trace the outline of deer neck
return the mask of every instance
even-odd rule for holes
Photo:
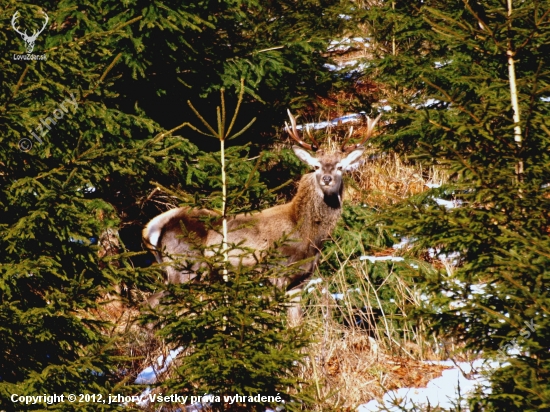
[[[294,220],[297,225],[297,229],[302,239],[307,239],[317,246],[333,231],[342,212],[342,202],[343,184],[340,189],[339,193],[332,196],[325,195],[318,186],[313,173],[310,173],[303,176],[300,182],[297,193],[292,201],[292,209]]]

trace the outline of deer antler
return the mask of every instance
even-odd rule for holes
[[[285,120],[285,129],[292,138],[301,146],[308,150],[315,151],[319,150],[319,145],[311,133],[308,127],[306,125],[306,133],[313,144],[308,144],[301,138],[300,134],[297,129],[296,120],[289,110],[287,109],[291,124],[292,128],[291,129]]]
[[[347,153],[352,151],[363,145],[372,135],[374,128],[381,117],[383,115],[381,114],[374,119],[367,116],[367,130],[365,136],[361,142],[347,146],[346,144],[352,136],[353,132],[353,127],[351,127],[348,137],[344,141],[341,147],[342,152]]]
[[[41,11],[42,13],[45,17],[45,21],[41,29],[37,32],[35,30],[35,32],[32,37],[36,38],[39,34],[43,32],[49,20],[49,18],[47,14],[43,11]]]
[[[20,31],[16,28],[16,21],[19,17],[19,13],[17,10],[12,17],[11,24],[12,22],[12,26],[16,32],[24,38],[29,36],[26,33],[26,29],[24,33]]]

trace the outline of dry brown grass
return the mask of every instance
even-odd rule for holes
[[[396,203],[428,189],[428,184],[442,184],[448,179],[444,170],[433,166],[425,169],[420,163],[406,162],[397,153],[384,153],[380,154],[372,154],[358,170],[354,175],[355,186],[348,185],[348,198],[352,201],[360,201],[374,207],[379,207]]]
[[[430,365],[418,360],[393,355],[379,346],[378,341],[371,337],[364,331],[343,326],[335,323],[325,324],[314,325],[318,328],[317,341],[310,348],[312,354],[306,358],[300,373],[300,378],[314,382],[316,398],[316,410],[353,410],[372,399],[382,397],[388,390],[405,387],[425,387],[430,380],[441,375],[442,370],[448,368],[440,365]]]
[[[424,360],[440,360],[450,355],[439,351],[441,342],[430,339],[423,324],[412,325],[406,321],[410,307],[421,305],[419,290],[390,270],[383,286],[392,290],[392,304],[396,311],[392,318],[383,312],[373,313],[371,302],[375,302],[378,309],[382,307],[379,287],[371,283],[367,262],[343,260],[338,268],[308,293],[317,293],[318,300],[313,299],[304,316],[304,323],[311,326],[314,333],[315,342],[310,347],[310,354],[299,374],[302,379],[314,382],[317,405],[316,410],[355,410],[358,406],[381,396],[389,390],[407,387],[425,387],[430,380],[439,376],[446,367],[426,364]],[[346,193],[348,201],[366,203],[372,207],[382,208],[428,189],[427,183],[441,184],[446,181],[445,173],[436,168],[424,169],[418,165],[405,163],[394,153],[369,159],[354,175],[355,186]],[[349,289],[344,268],[351,269],[358,280],[356,285],[361,292],[352,299],[345,293],[338,301],[325,291],[332,290],[344,291]],[[396,255],[396,250],[390,248],[373,254],[377,256]],[[355,321],[359,313],[361,323],[358,327]],[[343,323],[334,319],[344,319]],[[396,317],[402,319],[396,323]],[[364,308],[357,312],[358,307]]]

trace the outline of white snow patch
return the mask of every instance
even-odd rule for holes
[[[301,130],[304,128],[308,129],[312,129],[316,130],[336,126],[347,123],[357,123],[363,121],[365,118],[365,112],[359,113],[354,113],[339,117],[331,120],[319,122],[314,122],[296,126],[296,129]]]
[[[460,256],[459,252],[452,252],[448,254],[442,253],[440,253],[440,249],[438,248],[429,248],[428,253],[431,258],[433,258],[437,257],[442,263],[446,264],[450,264],[454,266],[457,266],[459,262]]]
[[[412,107],[416,109],[420,109],[426,107],[431,106],[435,104],[441,103],[441,101],[436,99],[430,98],[425,101],[426,102],[415,104],[413,104]]]
[[[151,392],[151,391],[150,387],[148,387],[140,394],[139,399],[139,400],[136,404],[141,407],[146,407],[149,403],[149,395]]]
[[[380,107],[382,111],[387,112],[388,112],[392,111],[392,107],[389,105],[387,100],[386,99],[380,100],[379,103],[383,105]]]
[[[441,68],[450,64],[454,61],[453,60],[449,60],[447,61],[441,61],[443,62],[438,61],[434,62],[434,66],[436,69]]]
[[[85,193],[92,193],[96,191],[96,190],[95,186],[91,185],[90,183],[86,183],[84,187],[78,188],[77,187],[76,191],[82,191]]]
[[[405,237],[400,239],[402,240],[398,243],[393,245],[392,247],[397,250],[409,248],[410,244],[416,239],[407,238],[409,237]]]
[[[314,285],[322,283],[323,279],[319,278],[314,278],[316,279],[311,279],[304,288],[305,289],[306,289],[308,293],[310,293],[314,291],[315,289]]]
[[[458,200],[447,200],[439,198],[433,198],[438,205],[443,206],[447,209],[452,209],[458,207],[462,204],[462,201]]]
[[[151,384],[156,382],[157,376],[165,371],[173,360],[183,349],[183,346],[171,351],[167,357],[165,361],[163,354],[158,357],[156,362],[158,366],[153,365],[146,368],[139,373],[135,381],[136,384]]]
[[[360,405],[357,412],[372,412],[381,410],[400,411],[430,405],[431,408],[439,407],[444,409],[456,407],[459,402],[463,410],[469,410],[466,398],[476,387],[482,386],[488,394],[488,380],[478,372],[495,368],[499,365],[495,362],[489,362],[479,359],[471,363],[463,362],[458,363],[458,367],[451,361],[431,362],[427,363],[454,366],[452,369],[444,370],[441,377],[436,378],[429,382],[426,388],[403,388],[387,392],[383,397],[382,403],[376,400],[372,400],[366,404]],[[460,399],[459,401],[458,387],[460,387]],[[468,374],[468,378],[463,375]]]
[[[322,283],[323,279],[321,278],[314,278],[316,279],[311,279],[306,286],[306,288],[312,286],[316,284]]]
[[[374,263],[378,261],[388,261],[397,262],[404,261],[404,257],[386,256],[362,256],[358,259],[363,260],[368,260],[372,263]]]
[[[332,40],[329,45],[328,50],[330,52],[339,51],[344,52],[349,50],[353,46],[370,47],[369,38],[354,37],[352,38],[344,38],[340,40]]]
[[[341,293],[332,293],[331,296],[336,300],[343,300],[346,294],[359,293],[361,292],[359,288],[355,288],[353,289],[349,289],[345,292]],[[324,288],[322,293],[325,293],[326,291]]]

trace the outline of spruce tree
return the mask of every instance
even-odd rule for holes
[[[429,191],[392,210],[388,218],[398,235],[412,239],[418,248],[456,257],[457,271],[440,270],[436,275],[425,275],[424,284],[431,297],[425,313],[436,330],[463,343],[465,349],[488,359],[497,359],[504,363],[490,375],[492,393],[480,392],[472,402],[472,408],[480,410],[547,410],[550,403],[548,335],[548,301],[546,289],[549,273],[549,156],[548,100],[550,27],[547,1],[484,2],[470,1],[387,2],[383,5],[394,20],[393,26],[380,17],[380,9],[371,11],[381,24],[373,33],[386,33],[386,45],[390,34],[396,38],[396,52],[383,55],[371,73],[381,81],[404,92],[401,99],[395,98],[391,103],[388,145],[414,155],[417,159],[446,169],[451,177],[447,184]],[[458,207],[448,209],[434,201],[437,197],[455,201]],[[418,49],[405,48],[406,40],[418,45]],[[400,15],[409,24],[398,25]]]
[[[237,133],[234,127],[244,94],[244,78],[233,118],[227,118],[224,89],[221,90],[221,106],[217,107],[217,127],[210,125],[190,102],[191,107],[202,123],[199,127],[189,124],[195,130],[220,142],[220,152],[199,157],[199,169],[217,171],[215,175],[208,173],[213,191],[209,194],[207,207],[218,212],[218,216],[223,220],[221,230],[222,244],[206,248],[198,239],[194,247],[197,253],[191,262],[184,256],[179,263],[177,259],[172,264],[199,266],[192,281],[183,284],[169,285],[169,295],[161,300],[161,305],[145,316],[145,322],[155,322],[159,327],[159,334],[168,344],[185,349],[177,361],[178,365],[172,377],[159,385],[164,395],[183,394],[190,396],[209,395],[201,403],[210,403],[211,410],[262,410],[266,405],[280,406],[291,400],[304,399],[304,394],[297,395],[298,381],[292,374],[304,356],[303,350],[308,342],[306,334],[301,327],[290,327],[285,315],[289,304],[284,291],[276,286],[275,279],[293,275],[300,270],[299,265],[286,266],[286,258],[274,249],[260,252],[253,250],[242,250],[240,245],[228,243],[226,220],[238,212],[252,213],[248,192],[266,191],[259,179],[258,169],[262,156],[257,163],[243,162],[243,154],[247,154],[246,148],[226,148],[226,142],[245,132],[255,119]],[[236,266],[231,264],[228,257],[237,251],[241,263]],[[241,262],[249,260],[254,255],[257,263],[250,267]],[[211,230],[217,230],[212,219],[204,224]],[[287,409],[301,408],[301,404],[288,404]],[[190,198],[183,192],[181,199]],[[198,207],[196,203],[187,204],[192,207]],[[280,239],[281,244],[290,240]]]
[[[102,320],[100,300],[118,284],[150,288],[155,272],[134,267],[135,254],[127,252],[121,240],[119,254],[108,256],[97,241],[103,234],[129,227],[140,229],[152,213],[146,201],[156,185],[200,192],[192,183],[210,180],[193,162],[198,148],[174,132],[194,114],[185,111],[187,98],[201,100],[207,108],[210,104],[207,93],[224,85],[237,84],[244,71],[246,76],[247,104],[276,118],[270,108],[301,104],[315,94],[317,87],[326,88],[331,84],[324,51],[332,34],[340,33],[347,21],[339,16],[348,6],[337,1],[280,2],[276,4],[221,2],[182,3],[175,1],[152,3],[143,1],[84,3],[72,0],[42,2],[40,6],[8,0],[0,8],[0,20],[7,29],[0,33],[1,68],[0,91],[0,208],[0,347],[0,409],[13,410],[21,406],[10,401],[11,394],[28,395],[62,393],[129,394],[129,378],[123,374],[127,361],[115,350],[117,337],[112,332],[112,326]],[[47,14],[49,20],[35,42],[33,53],[46,56],[45,60],[21,60],[28,46],[11,27],[12,19],[19,31],[30,33],[41,28]],[[106,407],[102,403],[74,405],[64,402],[55,407],[98,410]],[[258,203],[266,199],[263,187],[246,195]],[[266,144],[265,134],[256,135],[260,144]],[[44,409],[44,402],[24,407]],[[274,122],[261,122],[265,132]]]
[[[46,56],[46,60],[16,60],[25,50],[26,45],[14,31],[3,31],[1,36],[2,54],[1,106],[0,199],[2,214],[0,221],[0,337],[0,408],[4,410],[28,410],[50,408],[87,410],[116,409],[118,405],[105,405],[108,394],[127,393],[125,378],[122,373],[127,364],[116,348],[109,324],[103,320],[101,300],[116,284],[141,282],[139,272],[133,269],[127,256],[106,256],[98,245],[98,238],[108,230],[118,228],[122,218],[119,187],[124,183],[130,189],[124,196],[142,196],[148,188],[148,175],[175,173],[196,148],[180,138],[174,138],[150,119],[142,116],[139,107],[126,113],[113,104],[113,83],[121,74],[119,67],[132,60],[132,54],[123,44],[131,38],[128,28],[140,20],[134,16],[103,18],[117,9],[114,5],[90,5],[84,10],[71,2],[40,10],[35,6],[12,2],[2,6],[1,20],[4,27],[9,27],[15,13],[19,13],[18,25],[29,33],[44,23],[46,12],[50,23],[36,41],[33,53]],[[32,405],[17,401],[18,397],[44,395],[63,394],[66,398],[49,407],[43,398]],[[69,402],[68,394],[96,394],[95,402]],[[171,153],[172,164],[158,156]]]

